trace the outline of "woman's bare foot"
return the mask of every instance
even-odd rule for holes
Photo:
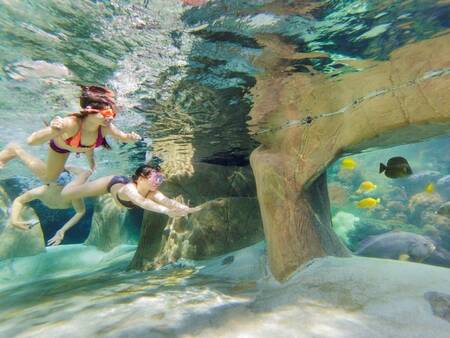
[[[0,152],[0,169],[2,169],[5,165],[8,162],[15,157],[16,157],[16,151],[17,147],[21,147],[14,143],[9,143],[5,148],[5,149]]]

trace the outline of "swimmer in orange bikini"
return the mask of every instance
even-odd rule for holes
[[[45,183],[54,182],[64,170],[64,166],[71,152],[86,154],[91,170],[95,170],[94,149],[101,146],[110,148],[105,138],[108,134],[122,142],[136,142],[142,138],[134,132],[126,133],[118,129],[112,122],[117,114],[114,93],[108,89],[96,86],[82,86],[82,92],[80,98],[81,111],[66,117],[62,118],[58,116],[53,119],[49,126],[30,135],[27,140],[28,144],[35,145],[49,142],[47,164],[24,151],[18,144],[10,143],[0,154],[0,167],[4,166],[7,162],[17,157],[39,178]]]

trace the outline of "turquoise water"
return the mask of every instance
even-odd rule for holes
[[[165,159],[170,176],[192,176],[195,163],[245,167],[249,165],[249,154],[259,145],[249,134],[248,115],[253,103],[252,90],[263,71],[256,60],[262,53],[261,35],[272,36],[295,46],[297,52],[318,52],[327,54],[327,58],[302,61],[286,60],[291,72],[323,74],[338,82],[343,74],[365,71],[342,63],[342,59],[385,61],[396,49],[445,33],[450,21],[450,5],[444,1],[326,1],[316,8],[306,10],[295,1],[203,1],[203,6],[191,6],[178,0],[125,1],[28,1],[0,0],[0,150],[13,141],[25,146],[25,138],[53,117],[78,110],[79,84],[92,83],[109,86],[117,92],[120,111],[116,125],[126,131],[138,131],[144,139],[133,146],[112,142],[112,152],[98,151],[96,177],[111,174],[130,174],[136,166],[156,153]],[[90,201],[90,211],[74,241],[32,256],[10,258],[0,262],[0,337],[114,337],[137,336],[148,337],[199,336],[250,337],[340,337],[387,336],[397,328],[392,322],[380,320],[368,305],[363,315],[355,314],[355,308],[340,309],[336,302],[345,296],[329,290],[343,290],[349,284],[348,293],[364,294],[364,284],[358,271],[353,270],[339,282],[317,287],[323,279],[309,275],[296,274],[288,286],[275,282],[268,271],[264,243],[200,261],[183,259],[151,272],[127,271],[134,254],[136,242],[123,244],[106,253],[95,247],[82,244],[90,230],[95,202]],[[351,250],[356,250],[361,240],[396,229],[430,237],[439,249],[450,251],[450,225],[445,217],[431,223],[409,203],[432,182],[434,193],[440,197],[427,204],[423,211],[436,212],[439,206],[449,200],[449,185],[441,180],[450,175],[449,138],[444,136],[426,142],[387,149],[373,149],[351,156],[359,165],[351,173],[341,169],[340,158],[327,169],[334,229]],[[12,199],[21,191],[39,184],[21,163],[13,161],[0,171],[0,183]],[[379,164],[394,156],[406,157],[417,176],[400,181],[391,180],[378,173]],[[58,224],[66,214],[40,209],[41,223]],[[355,203],[363,197],[381,198],[380,206],[368,210],[356,208]],[[364,195],[354,194],[363,179],[377,184],[377,189]],[[2,201],[0,231],[6,226],[9,202]],[[438,270],[436,288],[446,293],[444,270]],[[330,259],[316,264],[339,272],[341,264]],[[26,148],[41,159],[46,157],[46,146]],[[434,276],[427,266],[405,265]],[[137,234],[141,223],[134,218],[128,223]],[[70,163],[85,166],[84,159],[71,156]],[[443,332],[447,332],[444,324],[431,322]],[[434,76],[449,76],[447,67]],[[427,318],[417,324],[427,328]],[[309,289],[319,292],[309,298]],[[398,289],[415,288],[401,284]],[[408,323],[397,320],[405,327]]]

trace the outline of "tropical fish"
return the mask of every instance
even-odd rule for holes
[[[424,190],[429,193],[433,193],[434,191],[434,187],[433,183],[429,183],[429,185],[428,183]]]
[[[437,214],[444,216],[450,216],[450,201],[441,205],[437,212]]]
[[[408,176],[412,174],[412,170],[408,163],[406,159],[402,157],[393,157],[388,160],[387,165],[380,163],[379,173],[383,173],[384,172],[387,177],[395,179],[395,178],[399,178]]]
[[[400,254],[398,258],[398,260],[403,261],[408,261],[410,258],[411,257],[407,254]]]
[[[391,231],[380,235],[370,236],[359,244],[356,254],[364,256],[373,257],[396,259],[408,260],[416,262],[421,262],[431,256],[436,249],[435,245],[431,240],[424,236],[412,233],[400,231]]]
[[[341,161],[341,168],[349,170],[353,170],[357,167],[357,163],[356,162],[353,158],[349,157],[347,157]]]
[[[369,197],[370,198],[365,198],[357,202],[357,207],[360,208],[369,208],[369,209],[374,207],[378,204],[380,203],[380,198],[377,198],[377,199]]]
[[[423,263],[446,267],[450,268],[450,252],[449,252],[443,248],[439,247],[432,253],[432,254],[423,261]]]
[[[356,193],[361,194],[359,193],[368,192],[373,190],[377,187],[376,185],[369,181],[363,181],[360,185]]]

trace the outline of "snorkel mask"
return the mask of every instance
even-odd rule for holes
[[[99,110],[99,112],[103,117],[107,118],[112,117],[110,118],[114,118],[116,117],[116,113],[110,108],[106,109],[103,109]]]
[[[156,185],[154,186],[159,186],[163,183],[165,179],[163,174],[155,170],[152,170],[150,176],[148,176],[149,181],[150,179],[151,184]]]

